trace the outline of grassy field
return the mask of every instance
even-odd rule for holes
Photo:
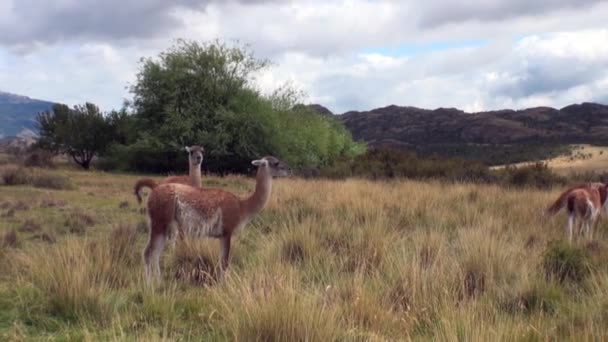
[[[600,222],[593,242],[580,241],[571,246],[560,241],[564,238],[564,213],[552,219],[542,218],[542,211],[560,191],[507,190],[500,187],[416,182],[320,181],[285,179],[276,180],[268,207],[235,238],[230,272],[222,282],[214,281],[219,251],[217,239],[183,243],[166,249],[162,257],[164,279],[161,285],[151,287],[144,282],[141,253],[147,238],[146,220],[131,191],[136,176],[62,169],[53,171],[39,170],[35,172],[68,177],[74,187],[70,190],[54,190],[32,185],[0,186],[0,340],[21,341],[95,341],[99,340],[138,341],[189,340],[287,341],[480,340],[600,340],[608,338],[608,223]],[[226,188],[243,195],[252,190],[253,181],[244,177],[204,178],[204,186]]]
[[[569,175],[573,173],[592,172],[602,173],[608,171],[608,147],[603,146],[584,145],[574,145],[572,146],[571,154],[565,154],[551,159],[543,160],[551,169],[560,174],[565,175]],[[519,166],[529,164],[529,162],[513,164]],[[500,168],[505,166],[497,166],[496,168]]]

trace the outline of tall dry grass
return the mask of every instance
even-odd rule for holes
[[[69,204],[80,198],[95,198],[86,194],[97,189],[104,194],[96,203],[94,227],[74,235],[62,226],[74,210],[65,210],[55,221],[63,233],[53,245],[28,238],[28,232],[18,232],[21,245],[0,248],[0,312],[0,337],[53,338],[84,340],[192,340],[285,341],[484,340],[607,339],[605,327],[608,322],[608,251],[606,223],[601,223],[594,243],[580,242],[572,245],[556,242],[563,238],[564,216],[549,220],[540,214],[559,191],[509,190],[500,187],[413,182],[325,181],[289,179],[276,181],[268,207],[236,237],[230,271],[223,280],[217,280],[218,240],[210,240],[182,243],[167,247],[162,257],[164,282],[153,287],[144,281],[140,254],[147,237],[139,228],[142,217],[137,208],[118,209],[118,204],[130,198],[127,176],[113,176],[125,193],[109,188],[113,181],[102,174],[98,179],[75,180],[82,192],[58,191]],[[251,181],[227,178],[211,180],[244,195],[252,186]]]

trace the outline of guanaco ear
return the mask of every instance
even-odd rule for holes
[[[267,161],[262,159],[263,160],[253,160],[252,163],[253,165],[258,166],[259,166],[267,164]]]
[[[190,147],[186,146],[185,148],[186,152],[190,153]]]

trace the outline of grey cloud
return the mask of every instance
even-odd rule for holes
[[[499,21],[527,15],[544,15],[564,9],[581,9],[605,1],[605,0],[514,0],[510,1],[498,0],[464,0],[460,1],[438,1],[424,2],[419,9],[421,16],[419,20],[420,27],[428,28],[472,20],[483,21]]]
[[[555,58],[545,60],[539,60],[529,61],[519,68],[515,68],[504,73],[506,77],[499,79],[498,83],[490,88],[490,94],[497,96],[504,96],[512,98],[518,98],[554,92],[564,91],[577,86],[586,84],[590,84],[601,79],[606,76],[603,72],[597,72],[605,69],[607,63],[597,62],[587,62],[581,61],[575,58]]]
[[[188,9],[198,11],[204,11],[207,5],[217,0],[177,0],[173,1],[159,0],[108,0],[104,1],[90,0],[72,1],[61,3],[43,0],[13,0],[13,5],[9,13],[4,13],[4,18],[0,23],[0,44],[21,48],[28,45],[34,45],[38,43],[52,43],[75,39],[98,40],[108,40],[112,41],[133,38],[152,38],[160,34],[167,34],[183,26],[181,19],[176,16],[174,11],[178,9]],[[262,2],[264,0],[233,0],[230,2],[238,2],[246,4]]]

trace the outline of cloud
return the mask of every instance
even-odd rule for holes
[[[456,107],[471,111],[544,105],[560,107],[574,102],[605,100],[608,86],[608,30],[591,30],[585,31],[528,36],[516,41],[492,43],[476,47],[456,48],[406,57],[393,57],[374,54],[331,58],[314,57],[303,54],[284,56],[279,62],[279,67],[271,71],[275,83],[291,80],[295,84],[299,84],[309,95],[309,101],[322,103],[335,112],[340,113],[353,109],[366,110],[391,104],[417,106],[427,108]],[[289,70],[299,70],[290,74]]]
[[[525,97],[553,92],[559,92],[601,81],[608,76],[606,69],[608,65],[608,46],[604,43],[608,41],[608,30],[599,30],[595,31],[583,31],[575,33],[559,33],[542,36],[535,35],[524,38],[516,45],[509,58],[496,67],[498,77],[488,84],[492,95],[514,98]]]
[[[421,13],[420,26],[429,28],[449,24],[475,20],[478,21],[501,21],[512,18],[522,16],[537,16],[541,15],[545,16],[550,13],[565,9],[570,10],[575,9],[582,10],[586,10],[593,5],[602,2],[601,0],[538,0],[534,1],[524,0],[513,0],[509,1],[497,0],[465,0],[447,1],[434,0],[428,1],[420,2],[419,10]]]
[[[87,101],[100,105],[102,109],[107,110],[114,108],[118,109],[124,99],[129,97],[128,91],[124,88],[134,81],[137,62],[136,56],[143,52],[130,48],[116,48],[108,44],[98,43],[89,43],[82,45],[73,45],[57,47],[43,47],[37,53],[24,56],[16,56],[0,49],[0,89],[14,93],[25,95],[35,98],[65,103],[69,105],[81,104]]]
[[[93,101],[105,109],[117,108],[129,93],[125,88],[134,80],[140,57],[154,56],[169,46],[174,38],[181,37],[200,41],[218,38],[228,41],[234,39],[250,44],[257,56],[274,60],[279,65],[258,77],[257,84],[267,92],[289,81],[309,94],[308,101],[322,103],[338,113],[353,109],[362,110],[393,104],[427,107],[457,107],[469,110],[491,109],[542,104],[556,106],[578,101],[606,101],[608,90],[607,62],[608,37],[604,28],[608,10],[608,2],[555,0],[525,1],[445,1],[345,0],[336,1],[220,0],[121,0],[96,1],[92,0],[0,0],[0,89],[70,104]]]
[[[0,33],[0,43],[17,48],[29,47],[38,44],[49,44],[82,40],[105,41],[117,41],[133,39],[146,39],[155,38],[183,27],[183,20],[176,13],[181,10],[185,10],[202,13],[208,5],[218,0],[176,0],[172,1],[158,0],[58,0],[54,1],[38,0],[4,0],[0,6]],[[254,4],[262,1],[240,0],[245,4]]]

